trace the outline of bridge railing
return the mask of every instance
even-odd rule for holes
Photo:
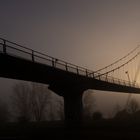
[[[96,79],[104,81],[111,83],[118,84],[118,85],[122,85],[132,87],[140,88],[139,84],[137,84],[137,83],[124,80],[117,78],[116,78],[109,76],[103,76],[105,75],[99,77],[95,77]]]
[[[68,63],[62,60],[58,59],[55,58],[45,54],[28,48],[13,42],[6,40],[2,38],[0,38],[0,53],[2,53],[18,57],[24,59],[22,58],[29,60],[33,62],[44,64],[60,69],[64,70],[68,72],[72,72],[76,74],[80,75],[97,79],[104,81],[121,85],[136,87],[140,87],[135,83],[134,85],[134,83],[119,79],[105,75],[100,76],[98,75],[102,75],[100,73],[96,73],[93,71],[87,69],[83,67],[78,66],[70,63]]]
[[[0,52],[6,54],[22,58],[29,60],[33,62],[44,64],[57,68],[70,72],[71,72],[81,75],[91,77],[95,77],[93,76],[95,75],[90,73],[94,73],[94,72],[83,67],[78,66],[64,61],[59,59],[57,59],[48,55],[45,54],[28,48],[23,46],[16,43],[14,43],[5,39],[1,38],[0,39]]]

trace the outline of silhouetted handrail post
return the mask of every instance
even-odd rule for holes
[[[34,63],[34,51],[32,49],[32,60]]]
[[[114,78],[112,76],[112,80],[114,84]]]
[[[86,75],[88,78],[88,73],[86,68]]]
[[[6,40],[3,39],[3,53],[6,54]]]
[[[99,74],[99,81],[101,77]]]
[[[108,75],[106,73],[106,81],[108,81],[108,76],[107,78]]]
[[[55,65],[54,62],[55,64],[54,59],[55,58],[52,58],[52,64],[53,68]]]
[[[77,74],[79,74],[79,71],[77,66]]]
[[[129,86],[131,86],[131,82],[130,77],[128,71],[125,72],[128,78],[129,82]]]
[[[125,87],[126,85],[125,80],[124,82]]]
[[[118,82],[120,86],[120,79],[118,79]],[[124,82],[124,84],[125,84],[125,83]]]
[[[92,74],[93,74],[93,79],[95,76],[94,71]]]
[[[66,66],[66,71],[68,71],[68,67],[66,62],[65,68]]]

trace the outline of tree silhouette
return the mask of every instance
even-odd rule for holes
[[[92,117],[94,121],[95,120],[99,120],[103,119],[103,116],[101,112],[97,111],[95,112],[94,112]]]
[[[9,112],[7,104],[0,99],[0,123],[3,123],[9,121],[10,117],[10,112]]]
[[[32,89],[31,94],[32,92],[31,96],[32,95],[31,99],[32,97],[31,102],[31,108],[34,119],[37,121],[45,120],[46,106],[49,102],[50,96],[50,92],[48,91],[48,87],[44,85],[40,84],[33,83],[32,85]]]
[[[19,121],[27,121],[31,120],[31,97],[30,86],[26,83],[20,83],[16,84],[13,88],[13,93],[11,99],[12,97],[12,102],[13,104],[12,103],[13,107],[12,105],[15,114]]]
[[[135,100],[137,99],[132,98],[129,103],[127,107],[127,111],[132,114],[138,111],[139,109],[139,103]]]
[[[84,114],[85,119],[86,118],[92,118],[93,113],[96,105],[95,101],[96,101],[92,90],[88,90],[84,92],[83,99]]]
[[[53,120],[64,120],[64,103],[62,97],[60,97],[54,93],[49,90],[47,85],[36,83],[27,82],[23,82],[21,83],[17,83],[13,88],[12,101],[12,105],[15,117],[19,119],[18,120],[23,122],[28,121],[36,121]]]
[[[132,98],[129,102],[127,106],[127,108],[123,109],[122,109],[118,106],[116,106],[116,113],[114,117],[115,119],[124,120],[126,121],[131,119],[132,120],[140,120],[138,119],[139,117],[139,113],[140,115],[139,109],[139,105],[137,101],[135,100],[137,99]]]
[[[45,117],[45,113],[46,105],[48,104],[50,92],[49,94],[48,89],[46,85],[34,83],[31,84],[27,83],[19,83],[15,85],[13,89],[12,99],[14,110],[17,116],[20,121],[28,121],[32,120],[39,121],[43,120]]]
[[[114,107],[112,112],[111,113],[111,117],[109,118],[113,118],[117,115],[115,114],[118,114],[118,112],[122,111],[122,107],[118,104],[117,103]]]

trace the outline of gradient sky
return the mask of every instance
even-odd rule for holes
[[[110,63],[123,56],[138,45],[140,42],[140,0],[32,0],[28,1],[24,0],[0,0],[0,37],[10,40],[45,53],[49,55],[53,56],[78,65],[86,67],[92,70],[96,70]],[[99,106],[106,104],[108,99],[112,99],[116,95],[108,94],[100,94],[102,102]],[[118,100],[114,100],[115,103],[126,99],[126,97],[117,95],[118,98]],[[1,85],[4,85],[4,79],[1,79]],[[9,85],[11,85],[11,80],[9,80]],[[1,87],[2,91],[4,89]],[[111,105],[109,104],[107,107]]]

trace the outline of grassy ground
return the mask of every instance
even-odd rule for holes
[[[117,140],[124,139],[122,140],[129,139],[127,140],[132,139],[132,140],[136,139],[140,139],[140,122],[136,122],[118,121],[106,120],[104,120],[100,121],[88,122],[80,126],[76,125],[66,126],[61,122],[53,122],[47,123],[49,122],[33,123],[13,123],[1,124],[0,127],[0,139],[23,139],[34,138],[51,140],[52,139],[61,140],[65,139],[66,140],[93,140],[106,139]]]

